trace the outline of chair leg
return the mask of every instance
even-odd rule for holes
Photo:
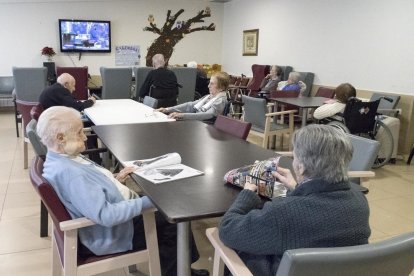
[[[48,213],[47,209],[42,201],[41,202],[40,222],[40,237],[47,237],[48,235]]]
[[[147,248],[149,257],[149,267],[150,275],[161,275],[160,263],[158,245],[157,233],[156,229],[155,216],[155,212],[143,212],[144,228]]]
[[[27,169],[28,167],[28,142],[24,141],[23,140],[24,146],[23,144],[24,148],[24,169]]]
[[[19,136],[19,131],[18,124],[20,120],[19,119],[19,112],[17,111],[17,107],[16,100],[13,100],[15,109],[15,117],[16,133],[18,138]]]
[[[409,166],[414,155],[414,147],[413,147],[410,153],[409,157],[407,161],[407,163]]]
[[[52,235],[52,274],[53,276],[57,275],[58,276],[62,275],[62,269],[61,262],[58,251],[56,241],[54,235],[54,231],[51,232],[53,232]]]
[[[220,254],[216,251],[214,254],[213,272],[213,275],[211,276],[223,276],[224,274],[224,268],[225,266],[223,261],[220,256]]]
[[[268,149],[268,145],[269,137],[270,136],[266,135],[263,137],[263,140],[262,147],[266,149]]]

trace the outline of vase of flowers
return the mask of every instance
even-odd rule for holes
[[[45,46],[47,47],[43,47],[41,51],[41,55],[42,55],[46,56],[48,61],[53,61],[53,56],[56,55],[56,54],[53,48],[51,47]]]

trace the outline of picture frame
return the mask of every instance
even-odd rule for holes
[[[243,33],[243,40],[242,55],[245,56],[257,56],[258,54],[258,43],[259,33],[259,29],[252,29],[250,30],[244,30]]]

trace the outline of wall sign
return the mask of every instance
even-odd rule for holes
[[[120,46],[116,46],[115,49],[115,65],[118,66],[136,66],[140,64],[140,47],[137,45],[122,45]]]

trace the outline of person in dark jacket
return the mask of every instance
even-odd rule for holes
[[[150,71],[147,76],[139,91],[139,96],[142,100],[146,96],[150,96],[158,99],[159,106],[173,106],[177,104],[178,89],[178,85],[177,78],[174,72],[166,68],[165,67],[165,62],[163,54],[155,54],[152,59],[154,70]]]
[[[296,175],[296,180],[290,170],[279,167],[273,174],[288,190],[287,196],[283,198],[276,198],[263,204],[256,192],[256,185],[247,183],[221,221],[219,228],[220,238],[224,244],[236,250],[241,258],[254,275],[275,275],[284,252],[289,249],[327,247],[337,247],[367,244],[370,235],[369,218],[369,208],[366,198],[355,186],[348,181],[347,172],[353,149],[348,137],[335,128],[324,125],[310,125],[296,131],[293,138],[294,153],[293,168]]]
[[[41,94],[39,98],[40,103],[45,110],[53,106],[64,106],[73,108],[79,111],[82,111],[86,108],[91,107],[95,103],[96,99],[91,96],[88,100],[84,101],[80,101],[76,100],[72,94],[75,90],[75,86],[76,82],[74,77],[67,73],[62,73],[57,79],[56,83],[46,88]]]

